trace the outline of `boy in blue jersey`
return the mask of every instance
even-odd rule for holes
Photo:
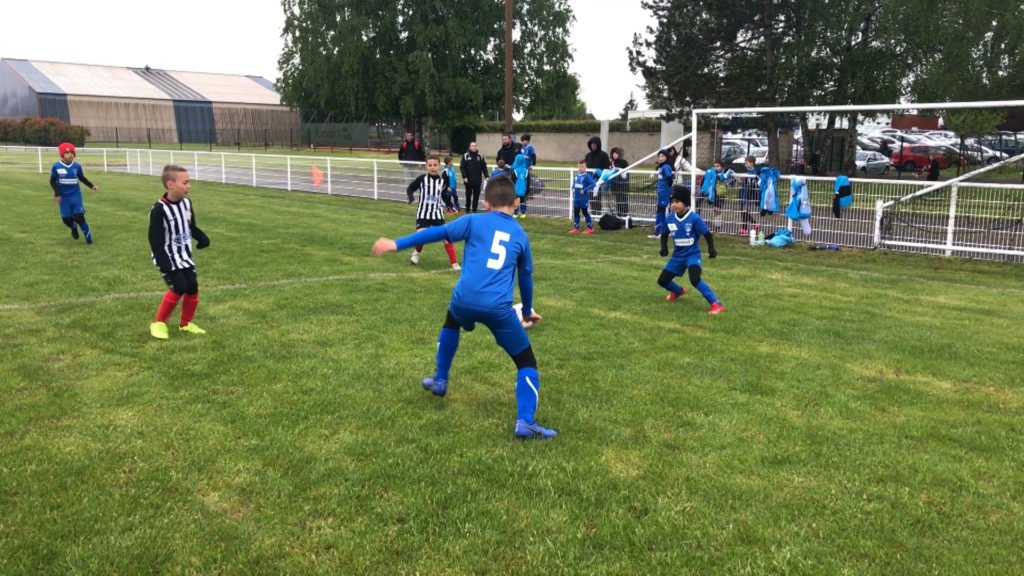
[[[443,198],[448,214],[455,213],[457,214],[461,212],[461,208],[459,204],[459,198],[457,190],[458,180],[453,164],[453,158],[449,156],[444,157],[445,168],[442,175],[448,180],[449,186],[447,194],[445,198]]]
[[[514,176],[514,184],[515,192],[519,200],[514,217],[519,218],[525,218],[527,209],[526,203],[527,199],[529,175],[529,159],[522,153],[517,154],[512,167],[512,172]]]
[[[670,292],[665,301],[672,302],[682,296],[686,291],[672,280],[688,271],[691,284],[701,293],[710,305],[708,314],[716,315],[725,310],[708,284],[701,279],[701,252],[699,244],[699,236],[703,235],[708,245],[708,257],[713,259],[717,257],[712,234],[701,217],[690,209],[691,203],[690,191],[688,187],[677,185],[672,190],[670,209],[666,222],[667,232],[661,238],[661,256],[668,256],[667,241],[670,234],[673,238],[674,248],[671,258],[667,262],[658,279],[658,284]]]
[[[578,173],[573,182],[572,188],[573,212],[573,219],[574,227],[568,232],[571,234],[579,233],[580,218],[580,214],[583,213],[587,227],[583,234],[589,235],[594,233],[593,222],[592,217],[589,211],[589,205],[590,197],[596,188],[596,182],[589,172],[587,172],[586,161],[580,160],[578,164]]]
[[[459,344],[461,330],[472,331],[478,322],[488,327],[498,343],[512,359],[517,367],[516,396],[518,412],[514,433],[517,438],[554,438],[558,432],[536,424],[535,414],[539,400],[540,383],[536,360],[527,334],[513,307],[513,285],[517,272],[524,321],[537,322],[542,318],[533,311],[532,257],[527,234],[513,217],[517,199],[512,181],[503,175],[490,180],[484,199],[488,213],[471,214],[440,227],[428,228],[398,239],[379,238],[372,247],[372,254],[376,256],[426,243],[465,240],[465,247],[462,273],[453,291],[445,321],[439,333],[435,375],[422,380],[422,387],[437,396],[444,396],[448,389],[450,368]]]
[[[98,193],[100,189],[86,178],[81,165],[75,161],[76,151],[73,144],[66,142],[59,145],[58,150],[61,160],[51,166],[50,185],[54,194],[54,202],[59,204],[61,218],[64,224],[70,228],[72,238],[77,240],[79,236],[79,227],[84,235],[87,244],[93,244],[93,239],[90,228],[84,217],[85,211],[79,181]]]
[[[663,149],[658,151],[657,178],[656,186],[657,196],[657,205],[655,217],[655,228],[654,233],[648,237],[653,238],[657,238],[662,236],[667,232],[666,223],[666,213],[669,207],[673,178],[673,173],[672,166],[668,159],[668,152]]]

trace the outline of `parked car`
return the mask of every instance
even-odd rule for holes
[[[750,148],[749,153],[746,153],[732,160],[731,167],[734,171],[742,171],[744,168],[745,157],[748,155],[755,157],[755,165],[766,165],[768,161],[768,147],[758,147],[754,146]]]
[[[930,165],[932,158],[938,160],[940,168],[944,169],[949,168],[950,162],[942,148],[934,145],[910,144],[904,146],[891,154],[890,161],[892,166],[904,171],[913,171],[920,170]]]
[[[855,161],[857,172],[863,175],[887,174],[890,167],[890,160],[876,151],[862,151],[857,152]]]
[[[1014,156],[1024,153],[1024,141],[1017,140],[1015,135],[998,134],[1000,135],[987,136],[972,140],[970,140],[971,144],[979,144],[984,148],[1004,154],[1005,157]]]
[[[1009,157],[1006,153],[995,150],[980,144],[976,139],[966,140],[962,149],[966,153],[976,158],[978,163],[991,164],[1005,159]]]

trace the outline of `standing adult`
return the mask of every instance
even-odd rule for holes
[[[629,191],[629,173],[625,173],[620,176],[614,177],[611,181],[611,190],[614,196],[616,205],[616,213],[621,218],[626,218],[629,213],[628,201]],[[622,170],[628,167],[629,163],[625,160],[623,148],[618,147],[611,148],[611,160],[613,167]]]
[[[466,189],[466,212],[478,212],[478,203],[482,184],[489,176],[488,170],[485,159],[479,154],[477,142],[473,141],[469,145],[469,149],[463,156],[460,163],[460,170]]]
[[[587,170],[599,170],[604,171],[611,167],[611,161],[607,153],[602,150],[602,142],[599,137],[595,136],[588,139],[588,152],[584,159]],[[600,191],[592,201],[593,209],[592,213],[597,214],[602,211],[602,205],[600,195]]]
[[[511,134],[507,133],[502,135],[502,145],[499,149],[496,155],[496,161],[500,159],[504,161],[507,167],[511,167],[515,161],[516,155],[522,152],[522,146],[518,143],[513,141]]]
[[[416,139],[411,131],[406,131],[404,139],[398,150],[398,158],[405,172],[405,182],[408,184],[418,176],[423,170],[423,166],[426,160],[426,154],[420,141]]]
[[[938,181],[940,176],[940,166],[938,160],[935,158],[931,158],[930,162],[926,170],[927,172],[927,181]]]

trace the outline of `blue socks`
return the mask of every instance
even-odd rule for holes
[[[436,369],[435,380],[448,380],[451,366],[459,345],[460,333],[459,329],[446,328],[442,327],[438,337],[438,347],[436,359]]]
[[[532,367],[518,369],[516,385],[517,418],[533,425],[536,410],[539,400],[540,379],[537,369]]]
[[[711,288],[705,281],[701,280],[696,286],[696,289],[699,291],[709,304],[719,301],[718,300]]]

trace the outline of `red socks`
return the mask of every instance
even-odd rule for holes
[[[155,321],[158,322],[165,322],[173,311],[182,297],[169,290],[165,294],[156,314]]]
[[[195,315],[199,300],[198,294],[186,294],[183,298],[180,325],[184,326],[192,322]]]
[[[457,264],[457,258],[454,246],[451,242],[445,242],[444,247],[448,255],[451,264]]]

